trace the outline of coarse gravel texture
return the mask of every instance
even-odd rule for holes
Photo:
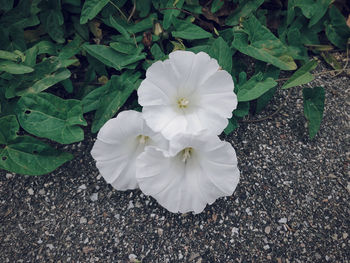
[[[97,136],[88,132],[83,142],[70,145],[66,148],[75,154],[76,158],[47,176],[35,177],[16,175],[0,170],[0,262],[202,262],[350,262],[349,212],[350,172],[349,122],[350,106],[349,76],[344,73],[334,78],[330,75],[318,76],[309,86],[324,86],[326,90],[326,105],[321,129],[313,141],[308,139],[303,110],[301,87],[293,88],[286,105],[280,113],[270,120],[256,123],[242,123],[234,133],[226,138],[236,148],[241,174],[240,182],[233,196],[219,199],[200,214],[172,214],[164,209],[153,199],[142,194],[139,190],[123,192],[116,191],[101,178],[89,153]],[[259,115],[250,118],[258,118],[272,113],[282,102],[288,91],[280,91],[268,108]],[[318,66],[317,71],[327,70],[322,66]]]

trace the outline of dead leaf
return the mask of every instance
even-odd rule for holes
[[[350,29],[350,14],[349,13],[346,23],[347,25]]]
[[[88,23],[89,27],[89,28],[91,32],[94,36],[97,39],[102,40],[103,36],[102,31],[100,28],[101,22],[99,22],[99,21],[95,19],[93,20]]]
[[[144,32],[143,35],[142,43],[147,47],[148,47],[149,49],[152,44],[152,33],[148,31],[146,32]]]
[[[202,10],[202,14],[209,20],[216,22],[218,24],[220,24],[219,18],[216,15],[212,14],[210,10],[208,9],[210,8],[203,7]]]

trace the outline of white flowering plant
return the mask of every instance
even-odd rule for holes
[[[105,123],[99,132],[94,146],[91,153],[102,176],[117,190],[125,190],[139,188],[146,194],[153,196],[159,203],[170,211],[183,213],[190,212],[201,213],[207,204],[211,204],[218,198],[223,196],[232,195],[239,181],[239,173],[235,151],[229,143],[221,141],[218,137],[227,125],[228,121],[237,105],[237,98],[234,92],[234,85],[231,75],[219,67],[218,62],[207,54],[202,52],[195,54],[189,51],[176,51],[169,54],[169,59],[156,62],[147,69],[145,78],[138,89],[138,102],[143,106],[142,113],[134,111],[122,111],[114,118]]]

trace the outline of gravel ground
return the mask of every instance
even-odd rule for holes
[[[38,177],[22,176],[0,171],[0,262],[208,262],[350,262],[349,200],[350,184],[349,110],[350,106],[349,76],[343,74],[334,78],[330,76],[318,76],[311,86],[322,85],[326,90],[326,106],[321,130],[312,142],[308,138],[303,115],[302,94],[300,88],[294,88],[284,109],[271,120],[257,123],[244,123],[230,136],[226,138],[236,148],[241,174],[241,180],[233,196],[219,199],[200,214],[171,214],[157,204],[155,200],[137,191],[118,192],[104,182],[99,174],[89,153],[94,142],[95,135],[88,133],[84,142],[67,146],[77,157],[49,175]],[[261,116],[270,114],[281,102],[288,92],[281,92]],[[325,70],[319,65],[318,71]]]

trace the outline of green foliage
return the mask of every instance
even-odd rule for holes
[[[306,118],[308,122],[308,126],[309,134],[310,138],[313,139],[318,131],[320,127],[323,115],[325,98],[325,91],[323,87],[316,87],[314,88],[304,88],[303,90],[304,108],[304,113]]]
[[[71,154],[59,151],[53,148],[39,140],[29,136],[18,136],[17,133],[19,129],[18,123],[14,115],[7,115],[7,116],[0,118],[0,145],[2,146],[0,149],[0,168],[21,174],[34,175],[38,175],[47,173],[55,169],[59,166],[73,158]]]
[[[336,0],[294,0],[278,2],[259,0],[248,1],[148,0],[137,1],[125,0],[42,0],[26,1],[0,0],[0,168],[21,174],[36,175],[48,173],[73,157],[69,153],[60,152],[40,139],[44,138],[51,143],[70,144],[84,139],[83,126],[88,125],[83,116],[92,118],[91,131],[96,132],[129,100],[127,107],[139,108],[133,96],[145,74],[145,70],[155,61],[166,59],[168,54],[177,48],[196,52],[206,52],[217,60],[220,66],[231,74],[235,82],[235,90],[239,103],[225,131],[227,135],[238,127],[240,119],[260,111],[270,102],[278,88],[277,81],[281,70],[295,71],[281,88],[286,89],[309,83],[314,78],[311,72],[317,65],[316,61],[311,59],[311,52],[318,54],[333,68],[338,70],[343,67],[330,52],[334,48],[346,50],[350,36],[350,30]],[[324,88],[303,89],[305,115],[308,121],[310,137],[314,137],[320,127],[324,103]],[[248,69],[252,61],[255,66],[255,73]],[[244,56],[250,57],[247,64]]]
[[[286,81],[282,87],[282,89],[286,89],[304,84],[311,82],[314,78],[314,76],[309,72],[314,69],[315,69],[317,65],[317,61],[313,60],[307,63],[300,68]]]

